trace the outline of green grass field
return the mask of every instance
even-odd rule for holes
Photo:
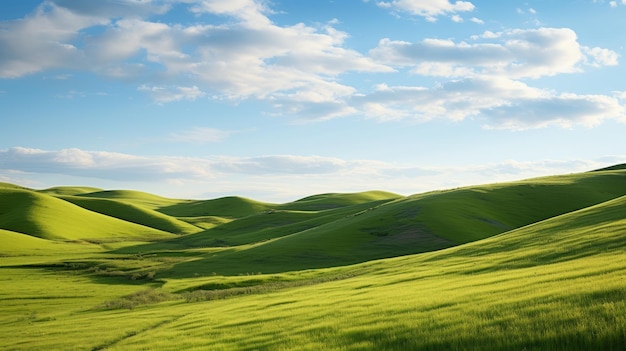
[[[512,350],[621,350],[626,349],[626,168],[618,166],[598,171],[439,191],[406,197],[384,192],[316,195],[286,204],[270,204],[234,197],[202,201],[169,199],[138,192],[65,187],[37,191],[2,183],[0,191],[0,350]]]

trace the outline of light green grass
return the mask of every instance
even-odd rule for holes
[[[238,250],[219,253],[197,260],[181,263],[168,272],[163,272],[165,276],[191,276],[211,272],[234,275],[252,272],[276,273],[291,270],[329,267],[356,263],[376,259],[436,250],[478,240],[618,197],[626,193],[626,174],[623,169],[540,178],[517,182],[479,186],[422,194],[390,201],[369,202],[305,215],[286,213],[265,214],[246,217],[189,237],[178,238],[172,241],[179,248],[209,246],[255,244],[242,247]],[[297,215],[303,219],[293,224],[273,226],[272,218],[293,218]],[[146,246],[143,250],[162,249],[167,242]]]
[[[152,194],[139,191],[129,190],[103,190],[94,192],[77,194],[77,195],[92,198],[98,198],[111,199],[126,202],[145,207],[145,208],[154,209],[174,205],[185,201],[186,200],[171,199]]]
[[[61,196],[60,198],[83,208],[109,216],[124,220],[125,221],[142,225],[175,234],[186,234],[195,233],[203,230],[198,227],[174,217],[168,216],[154,210],[130,203],[102,198],[90,198],[75,196]]]
[[[167,238],[174,235],[156,229],[124,221],[87,210],[55,197],[27,190],[0,189],[0,229],[31,235],[45,239],[60,240],[76,240],[109,241],[132,239],[154,240]]]
[[[58,243],[4,230],[0,234],[21,256],[0,257],[0,348],[10,350],[491,350],[623,350],[626,346],[626,192],[624,169],[610,170],[435,192],[396,199],[381,199],[333,208],[302,211],[286,207],[226,209],[233,217],[207,231],[147,246],[134,236],[119,236],[120,241],[93,245],[60,242],[79,251],[51,251],[46,257],[36,251]],[[70,227],[57,221],[60,214],[73,218],[77,224],[86,225],[80,219],[86,212],[119,223],[133,224],[87,210],[46,194],[0,186],[0,224],[33,224],[57,234]],[[114,200],[156,210],[189,202],[182,200],[163,201],[131,192]],[[373,259],[382,253],[396,255],[432,244],[436,238],[458,246],[424,253],[338,266]],[[233,247],[201,247],[212,231],[213,239],[231,236]],[[178,208],[178,215],[192,216],[188,208]],[[177,241],[184,238],[193,244],[186,248]],[[203,211],[212,206],[197,202]],[[296,229],[305,222],[312,227]],[[20,217],[23,211],[35,217]],[[326,194],[308,200],[325,199]]]
[[[44,194],[53,195],[75,195],[91,193],[95,192],[104,191],[103,189],[91,187],[79,186],[60,186],[56,187],[52,187],[47,189],[39,190],[37,191]]]
[[[99,310],[100,301],[115,298],[105,283],[99,291],[92,281],[60,271],[19,268],[15,271],[5,267],[0,276],[12,286],[5,296],[2,314],[13,311],[0,328],[0,344],[9,349],[55,349],[168,350],[445,350],[622,350],[626,340],[626,217],[626,196],[615,200],[551,219],[483,240],[440,251],[370,262],[347,267],[291,273],[291,279],[314,279],[335,274],[340,279],[205,302],[189,303],[179,300],[118,310]],[[288,280],[287,274],[169,280],[164,288],[176,290],[219,283],[237,285],[263,284],[280,279]],[[57,273],[59,288],[70,281],[78,288],[66,296],[53,289],[37,290],[37,299],[24,287],[54,284]],[[119,285],[119,296],[138,291],[137,285]],[[10,297],[25,296],[18,304]],[[72,303],[74,294],[83,307]],[[22,282],[20,277],[32,277]]]
[[[6,230],[0,229],[0,241],[2,244],[0,247],[0,256],[57,256],[63,254],[81,253],[98,252],[103,250],[100,246],[84,242],[73,242],[71,243],[48,240]]]

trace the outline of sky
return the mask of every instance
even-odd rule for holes
[[[523,1],[375,0],[24,0],[0,2],[0,181],[38,189],[65,185],[138,190],[172,198],[206,199],[235,195],[268,202],[288,202],[313,194],[382,190],[408,195],[457,187],[587,171],[626,162],[626,20],[626,0]]]

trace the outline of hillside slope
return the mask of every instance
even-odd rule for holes
[[[134,223],[157,229],[175,234],[188,234],[201,231],[201,229],[195,226],[181,220],[147,208],[127,202],[102,198],[92,198],[77,196],[60,196],[58,197],[88,210]]]
[[[232,196],[215,199],[191,201],[187,201],[172,205],[159,208],[159,211],[168,215],[182,217],[213,216],[228,218],[239,218],[269,210],[277,205],[257,201],[241,197]]]
[[[198,303],[170,302],[128,310],[103,311],[87,310],[37,322],[36,326],[48,331],[39,338],[30,338],[26,320],[1,325],[0,342],[9,348],[59,349],[69,337],[82,349],[141,350],[149,349],[170,350],[190,349],[247,350],[525,350],[622,350],[626,340],[626,309],[625,298],[626,196],[553,218],[483,240],[435,252],[374,261],[351,266],[300,273],[328,279],[294,287],[272,290]],[[273,274],[238,277],[262,284],[286,276]],[[194,280],[226,279],[218,276],[183,280],[189,282]],[[164,288],[177,285],[177,279],[170,279]]]
[[[129,190],[104,190],[100,191],[76,194],[78,196],[92,198],[97,198],[110,199],[129,203],[141,206],[150,209],[156,209],[181,203],[182,202],[186,202],[186,200],[171,199],[152,194],[139,191]]]
[[[168,238],[174,236],[166,232],[92,212],[55,197],[28,190],[10,189],[0,189],[0,228],[45,239],[62,240],[85,240],[108,241],[135,239],[151,240]]]
[[[356,263],[374,259],[431,251],[482,239],[549,218],[597,204],[626,194],[626,170],[610,170],[540,178],[517,182],[471,187],[439,192],[426,193],[379,204],[329,221],[319,222],[313,227],[286,235],[283,231],[280,237],[236,250],[213,254],[200,260],[178,264],[169,274],[175,276],[207,271],[222,274],[238,274],[257,271],[260,262],[268,273],[300,269],[317,268]],[[218,227],[195,235],[192,240],[185,243],[206,246],[212,242],[221,243],[228,242],[230,233],[220,232]],[[246,227],[252,233],[255,229],[253,223],[248,223]],[[229,226],[235,226],[237,222],[230,222]]]
[[[44,239],[21,233],[0,229],[0,241],[2,244],[0,247],[0,257],[15,256],[53,256],[62,254],[65,255],[69,253],[80,253],[99,252],[103,251],[101,247],[87,243],[70,243]]]
[[[491,238],[437,252],[376,261],[348,267],[333,273],[343,279],[271,293],[203,304],[206,308],[191,306],[177,319],[154,331],[126,339],[115,346],[118,350],[139,350],[154,344],[163,350],[209,346],[217,349],[372,350],[621,350],[626,340],[625,273],[626,221],[626,196],[541,222]],[[185,337],[174,342],[164,342],[184,333]]]

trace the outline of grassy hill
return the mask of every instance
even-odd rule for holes
[[[260,266],[268,273],[297,269],[320,268],[362,262],[374,259],[432,251],[482,239],[536,222],[603,202],[626,194],[626,174],[624,170],[611,170],[540,178],[516,182],[470,187],[429,193],[388,201],[374,202],[311,213],[278,212],[252,216],[187,237],[172,240],[172,248],[223,246],[250,244],[234,250],[212,253],[206,257],[181,263],[165,274],[170,276],[203,274],[203,272],[216,272],[220,274],[239,274],[259,271]],[[168,245],[164,243],[142,247],[142,250],[161,249]]]
[[[275,207],[276,205],[257,201],[240,197],[232,196],[209,200],[189,201],[183,202],[169,206],[159,208],[159,211],[172,216],[186,217],[213,216],[228,218],[239,218],[269,210]]]
[[[29,235],[6,230],[0,228],[0,241],[2,244],[0,247],[0,257],[17,256],[53,256],[71,253],[99,252],[103,251],[101,247],[84,242],[82,243],[69,243],[43,239]]]
[[[381,200],[372,208],[366,203],[317,211],[282,210],[285,217],[276,219],[283,228],[290,219],[300,223],[318,219],[317,215],[336,216],[339,210],[350,212],[309,229],[265,242],[225,248],[189,248],[134,255],[109,253],[85,255],[83,259],[69,262],[61,256],[57,259],[73,266],[13,264],[10,258],[0,257],[0,317],[0,346],[14,350],[67,349],[69,339],[75,350],[174,350],[187,349],[242,350],[622,350],[626,344],[626,196],[613,196],[623,190],[624,171],[612,170],[428,193],[389,201]],[[447,227],[426,210],[439,202],[444,201],[432,211],[447,215],[453,230],[463,223],[471,230],[494,227],[502,233],[441,250],[365,262],[347,266],[300,270],[300,264],[314,261],[315,245],[336,263],[344,256],[365,251],[370,242],[355,240],[357,231],[364,237],[390,238],[400,234],[403,225],[419,223],[427,230],[439,231]],[[188,275],[182,266],[202,262],[203,273],[221,265],[257,273],[245,275]],[[279,213],[250,215],[222,225],[233,226],[242,219],[253,226],[255,216],[263,216],[265,229],[271,228],[269,217]],[[298,262],[294,252],[300,239],[307,243],[311,255]],[[131,273],[146,269],[155,270],[154,280],[131,280]],[[438,237],[442,240],[472,240],[461,233]],[[125,281],[116,272],[130,272]],[[80,266],[98,260],[100,266]],[[232,227],[241,237],[246,230]],[[274,267],[276,273],[258,274]],[[262,255],[261,248],[275,257]]]
[[[134,223],[176,234],[188,234],[198,232],[202,229],[172,216],[168,216],[154,210],[130,203],[104,198],[92,198],[77,196],[58,196],[62,199],[89,210]]]
[[[103,189],[96,188],[92,187],[70,186],[60,186],[54,187],[37,191],[44,194],[55,195],[76,195],[104,191]]]
[[[76,240],[109,241],[132,239],[143,239],[150,240],[163,239],[173,235],[156,229],[121,220],[90,211],[55,197],[27,190],[1,188],[0,193],[0,229],[26,234],[44,239],[61,240]]]
[[[183,200],[171,199],[162,197],[160,196],[143,192],[130,190],[103,190],[101,191],[77,194],[75,195],[91,198],[97,198],[110,199],[129,203],[141,206],[150,209],[155,209],[180,203],[185,201]]]
[[[368,192],[352,193],[334,193],[314,195],[289,203],[279,206],[279,208],[283,209],[305,211],[317,211],[331,209],[377,201],[397,199],[403,197],[397,194],[381,191],[366,191]]]

